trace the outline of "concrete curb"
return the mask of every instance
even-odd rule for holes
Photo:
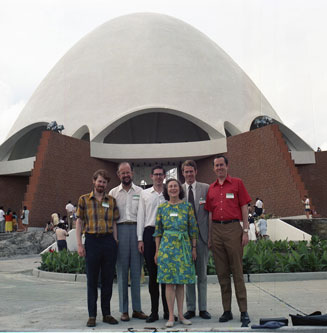
[[[265,282],[278,282],[293,281],[316,280],[322,280],[327,279],[327,272],[300,272],[298,273],[274,273],[252,274],[249,275],[249,281],[248,280],[248,275],[244,273],[244,279],[246,282],[252,282],[256,283]],[[37,268],[33,268],[32,273],[33,276],[40,278],[56,280],[75,282],[86,282],[86,274],[79,274],[61,273],[42,271]],[[218,280],[216,275],[208,275],[207,278],[207,284],[217,284]],[[144,283],[148,284],[148,277],[145,277],[145,281]]]
[[[327,272],[297,272],[295,273],[272,273],[254,274],[250,274],[250,282],[276,282],[293,281],[316,280],[322,280],[327,279]],[[249,280],[248,279],[247,275],[244,275],[245,282]]]

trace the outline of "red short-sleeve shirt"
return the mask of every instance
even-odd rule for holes
[[[241,179],[232,177],[228,175],[222,185],[220,185],[218,180],[211,184],[208,191],[206,199],[205,209],[212,213],[212,220],[229,220],[236,219],[243,220],[242,216],[241,207],[251,202],[251,198],[248,193]]]

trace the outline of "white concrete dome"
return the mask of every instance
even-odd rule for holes
[[[259,90],[244,72],[225,52],[206,36],[191,26],[177,19],[165,15],[148,13],[139,13],[116,18],[102,25],[84,37],[65,54],[40,84],[23,110],[11,130],[7,140],[0,149],[0,160],[12,160],[25,158],[33,156],[33,148],[28,154],[25,141],[32,140],[49,122],[55,120],[66,127],[63,134],[79,138],[90,138],[92,156],[114,160],[173,159],[189,157],[198,158],[221,152],[226,150],[226,134],[233,135],[249,131],[252,123],[257,117],[268,116],[280,123],[280,119],[276,113]],[[281,125],[285,135],[296,149],[308,150],[308,146],[285,126]],[[20,147],[23,139],[24,149]]]

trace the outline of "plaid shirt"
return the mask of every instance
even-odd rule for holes
[[[77,217],[81,219],[84,223],[83,233],[98,234],[113,233],[113,221],[117,221],[119,218],[119,211],[115,199],[107,194],[106,193],[100,203],[95,197],[93,191],[92,192],[81,196],[79,199],[78,204]]]

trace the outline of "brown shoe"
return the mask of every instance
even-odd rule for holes
[[[96,325],[96,318],[94,317],[89,317],[89,318],[86,325],[88,327],[95,327]]]
[[[135,318],[144,320],[148,318],[148,317],[144,312],[140,311],[133,311],[132,317]]]
[[[107,315],[103,316],[103,322],[113,325],[118,324],[118,322],[115,318],[110,315]]]
[[[123,313],[122,312],[121,319],[120,317],[121,321],[126,321],[124,322],[130,321],[130,318],[127,312]]]

